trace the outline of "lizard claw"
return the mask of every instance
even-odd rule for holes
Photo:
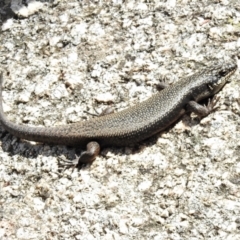
[[[169,85],[170,84],[166,83],[166,79],[164,79],[166,78],[162,79],[155,85],[157,90],[160,91],[168,87]]]
[[[61,158],[60,162],[59,160],[59,165],[65,167],[76,167],[78,164],[79,158],[75,153],[75,159],[73,160],[66,159],[65,157],[63,158]]]
[[[220,99],[220,97],[218,96],[216,97],[215,95],[212,99],[208,99],[208,103],[207,106],[204,106],[208,109],[208,113],[210,113],[216,110],[217,110],[218,106],[216,106]]]

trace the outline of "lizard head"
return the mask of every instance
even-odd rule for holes
[[[230,76],[235,72],[237,68],[237,64],[234,62],[226,62],[216,66],[212,66],[209,70],[210,76],[208,86],[208,87],[213,95],[214,94],[218,92],[229,80]]]
[[[222,62],[217,64],[213,64],[212,66],[206,68],[202,71],[198,73],[198,81],[194,83],[195,85],[194,90],[193,97],[196,101],[200,101],[201,100],[212,96],[221,90],[224,85],[228,82],[232,74],[236,71],[237,67],[236,63],[232,61],[228,61],[230,62]]]

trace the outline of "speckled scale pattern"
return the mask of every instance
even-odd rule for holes
[[[15,136],[28,140],[40,142],[69,145],[84,145],[91,141],[96,141],[102,146],[111,145],[120,146],[141,141],[166,128],[180,117],[182,111],[190,100],[200,101],[213,95],[223,87],[236,68],[236,63],[230,62],[221,63],[204,69],[189,77],[182,79],[172,86],[168,87],[154,95],[150,98],[134,106],[122,111],[81,122],[57,127],[32,127],[24,125],[18,125],[9,121],[4,114],[2,107],[2,80],[1,78],[0,99],[0,120],[4,128]]]

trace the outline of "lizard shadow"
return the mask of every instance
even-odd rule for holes
[[[73,148],[74,147],[69,147],[62,145],[54,145],[42,143],[38,143],[32,142],[22,139],[17,138],[6,131],[2,130],[1,132],[0,130],[0,136],[2,144],[2,148],[4,152],[6,152],[11,156],[20,156],[23,158],[29,158],[34,159],[41,155],[41,156],[50,157],[57,157],[57,158],[61,157],[61,158],[70,160],[70,161],[75,159],[75,153],[77,153],[77,149]]]

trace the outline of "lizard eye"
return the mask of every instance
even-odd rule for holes
[[[229,72],[224,69],[219,72],[220,76],[226,76],[228,73]]]

